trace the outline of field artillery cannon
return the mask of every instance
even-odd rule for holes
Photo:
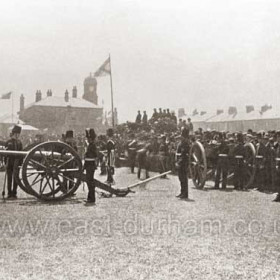
[[[196,188],[201,189],[204,187],[207,181],[213,181],[215,178],[215,173],[218,161],[219,154],[218,153],[217,145],[205,144],[204,145],[198,141],[194,141],[191,146],[189,158],[190,176]],[[251,143],[244,143],[245,150],[244,167],[245,168],[244,173],[245,178],[244,179],[245,184],[244,187],[249,188],[254,181],[256,170],[256,151],[254,145]],[[232,158],[230,161],[229,173],[227,178],[230,183],[233,177]]]
[[[61,142],[52,141],[41,143],[29,150],[19,151],[0,150],[0,156],[4,156],[10,158],[14,157],[15,161],[14,172],[14,178],[21,189],[28,194],[32,195],[41,200],[48,201],[59,201],[71,196],[77,190],[81,183],[86,181],[82,161],[78,154],[73,148],[66,144]],[[118,196],[125,196],[130,192],[130,188],[124,189],[120,189],[114,188],[95,179],[95,186],[105,191]]]

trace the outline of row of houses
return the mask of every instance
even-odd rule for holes
[[[236,107],[229,107],[227,111],[222,110],[218,110],[215,112],[207,112],[203,111],[199,112],[195,109],[192,114],[181,116],[182,119],[186,119],[191,118],[195,129],[201,128],[204,130],[211,129],[209,130],[228,131],[240,131],[245,132],[249,129],[253,129],[254,131],[265,130],[265,131],[272,130],[280,130],[280,110],[275,109],[271,106],[265,105],[258,109],[256,109],[251,105],[244,108],[237,109]]]

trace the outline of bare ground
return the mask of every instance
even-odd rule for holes
[[[40,203],[34,198],[20,192],[18,201],[0,202],[0,279],[127,279],[248,279],[280,279],[280,204],[271,202],[275,195],[253,191],[249,192],[212,190],[203,191],[194,189],[190,183],[190,201],[178,200],[175,196],[179,190],[178,178],[170,175],[168,179],[159,179],[136,189],[136,193],[123,198],[99,198],[96,206],[86,207],[82,201],[88,193],[81,186],[75,199],[55,204]],[[117,187],[125,187],[136,181],[136,176],[129,173],[128,169],[118,169],[116,174]],[[3,174],[0,174],[0,181],[3,182]]]

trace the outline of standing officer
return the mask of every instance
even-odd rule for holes
[[[244,188],[244,165],[245,149],[243,139],[243,135],[242,133],[238,133],[237,136],[237,143],[233,150],[234,164],[234,185],[235,189],[239,190],[243,190]]]
[[[84,202],[94,204],[96,200],[95,195],[95,188],[94,175],[96,167],[96,159],[98,155],[97,150],[97,148],[95,142],[96,135],[94,129],[87,129],[86,132],[86,136],[88,143],[84,157],[84,168],[86,171],[86,181],[88,188],[88,193],[87,200]]]
[[[8,195],[8,199],[16,199],[17,197],[17,183],[14,176],[15,168],[15,163],[17,159],[16,156],[8,156],[6,159],[6,165],[7,181]],[[21,127],[16,125],[15,125],[12,130],[10,139],[6,142],[5,147],[7,150],[18,151],[22,151],[23,147],[22,143],[19,138],[20,136],[21,131]],[[12,189],[12,185],[13,183],[13,187]]]
[[[106,182],[113,185],[114,181],[113,177],[114,173],[115,155],[115,143],[113,140],[113,138],[114,132],[112,128],[109,128],[107,131],[108,140],[107,141],[107,180]]]
[[[225,189],[227,184],[227,180],[229,165],[229,157],[228,159],[229,148],[228,144],[221,134],[220,137],[220,145],[218,149],[218,153],[219,153],[217,166],[216,173],[215,182],[215,186],[214,188],[218,189],[219,187],[221,176],[222,178],[222,189]]]
[[[131,140],[128,144],[128,154],[129,162],[132,175],[134,172],[134,170],[136,162],[137,150],[137,145],[138,147],[137,141],[133,132],[131,135]]]
[[[178,169],[178,174],[180,182],[181,187],[181,191],[179,195],[176,197],[178,197],[182,199],[188,199],[188,161],[190,148],[189,143],[189,131],[185,128],[184,128],[181,133],[181,140],[177,147],[176,156],[176,165]]]

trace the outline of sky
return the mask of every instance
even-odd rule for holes
[[[47,89],[52,89],[54,95],[63,96],[66,89],[70,91],[76,84],[79,97],[83,92],[83,82],[90,72],[94,73],[111,53],[114,102],[118,110],[120,121],[134,120],[137,110],[146,110],[150,116],[153,107],[169,108],[173,110],[184,107],[188,113],[196,108],[200,111],[211,111],[236,106],[242,110],[248,105],[262,106],[266,103],[280,108],[280,15],[280,1],[274,0],[175,0],[171,1],[143,0],[97,0],[11,0],[1,1],[0,18],[0,94],[10,91],[14,91],[14,107],[18,107],[20,94],[25,94],[26,105],[34,101],[36,90],[40,89],[45,97]],[[110,109],[110,80],[108,76],[99,78],[97,90],[101,106],[104,99],[105,111]],[[0,110],[7,108],[7,101],[0,100]]]

